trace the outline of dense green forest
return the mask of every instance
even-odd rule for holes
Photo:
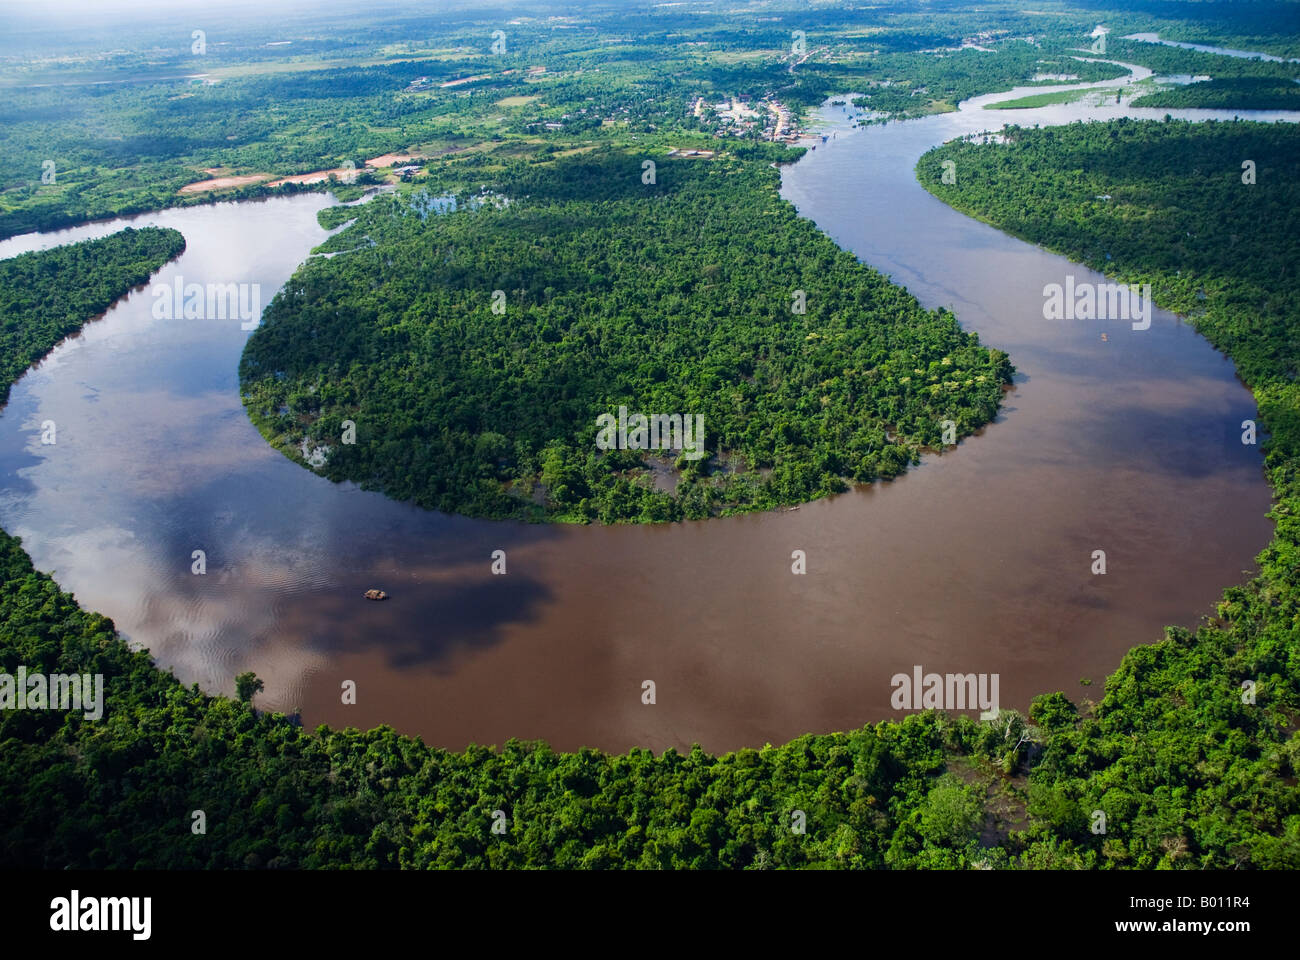
[[[1216,78],[1191,84],[1170,86],[1134,99],[1131,105],[1137,107],[1224,109],[1291,110],[1300,109],[1300,84],[1291,80],[1248,77]]]
[[[10,386],[30,365],[45,356],[60,339],[80,329],[87,319],[102,313],[130,289],[146,282],[160,266],[184,250],[184,237],[176,230],[155,228],[125,229],[104,238],[0,260],[0,404],[7,402]]]
[[[537,164],[522,163],[486,186],[511,201],[425,215],[404,199],[380,198],[355,209],[357,220],[328,246],[348,253],[308,261],[272,303],[245,350],[240,376],[249,414],[273,443],[294,457],[328,446],[327,476],[359,482],[421,505],[479,516],[612,522],[693,519],[804,501],[847,489],[846,482],[893,477],[917,459],[919,446],[940,446],[946,419],[961,437],[993,419],[1012,369],[1004,353],[983,348],[948,311],[924,311],[910,295],[836,246],[778,196],[779,174],[760,159],[670,160],[657,153],[655,183],[643,183],[643,155],[609,150]],[[649,453],[597,449],[597,416],[626,411],[703,416],[706,458],[690,460],[680,450],[661,453],[679,481],[673,490],[655,486]],[[355,443],[342,443],[346,420],[355,424]]]

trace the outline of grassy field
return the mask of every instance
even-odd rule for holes
[[[995,110],[1029,109],[1052,105],[1077,102],[1092,94],[1109,96],[1112,91],[1105,88],[1094,87],[1090,88],[1052,91],[986,105],[984,109]]]

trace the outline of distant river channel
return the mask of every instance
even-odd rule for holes
[[[1001,706],[1023,710],[1042,691],[1096,699],[1126,650],[1210,614],[1224,587],[1243,580],[1273,531],[1259,447],[1242,445],[1240,424],[1258,413],[1229,361],[1175,316],[1156,309],[1146,331],[1117,320],[1044,321],[1044,286],[1105,278],[955,212],[918,186],[912,168],[925,150],[973,130],[1127,116],[1208,118],[1222,113],[1070,104],[1008,114],[982,111],[983,103],[1042,90],[1027,88],[966,102],[958,113],[853,129],[846,107],[824,106],[818,148],[783,170],[783,195],[839,244],[906,287],[928,308],[947,306],[987,345],[1007,351],[1020,372],[996,422],[943,455],[929,454],[903,477],[786,511],[661,526],[582,527],[481,521],[432,513],[317,476],[268,447],[239,403],[237,367],[247,334],[237,320],[154,320],[149,287],[134,291],[21,379],[0,419],[0,520],[45,571],[187,683],[233,693],[235,674],[252,669],[266,682],[259,708],[301,712],[306,725],[389,726],[447,748],[544,738],[556,748],[733,750],[902,717],[890,704],[894,673],[997,673]],[[189,247],[150,283],[259,283],[263,307],[326,234],[314,216],[331,198],[317,194],[172,210],[2,242],[0,257],[106,234],[127,225],[176,227]],[[506,551],[507,575],[491,574],[492,551]],[[57,444],[41,444],[43,421],[56,421]],[[1246,118],[1296,120],[1295,114],[1235,112]],[[206,575],[192,574],[194,550],[206,551]],[[806,553],[806,575],[792,574],[793,551]],[[1095,550],[1106,552],[1106,575],[1092,574]],[[392,595],[385,603],[361,598],[373,586]],[[356,704],[341,702],[344,682],[356,683]],[[644,681],[655,682],[654,704],[643,703]]]

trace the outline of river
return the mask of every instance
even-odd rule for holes
[[[1043,286],[1102,277],[953,211],[915,183],[914,162],[927,148],[976,129],[1126,115],[1208,117],[1218,113],[1067,104],[1011,114],[980,111],[989,100],[1042,91],[1036,86],[968,102],[956,113],[854,129],[839,107],[822,111],[830,141],[783,171],[783,194],[840,244],[903,284],[927,306],[948,306],[989,345],[1008,351],[1020,372],[997,421],[944,455],[929,455],[903,477],[789,511],[664,526],[571,527],[480,521],[428,512],[316,476],[272,450],[248,422],[238,398],[237,364],[246,335],[236,321],[155,321],[149,289],[134,291],[16,383],[0,421],[0,525],[21,537],[36,564],[187,682],[230,693],[236,673],[252,669],[266,682],[259,707],[302,711],[305,723],[365,727],[385,723],[446,748],[541,737],[558,749],[757,746],[892,718],[890,676],[913,670],[999,674],[1001,706],[1022,709],[1041,691],[1100,699],[1103,679],[1131,646],[1159,639],[1164,624],[1195,625],[1229,584],[1241,581],[1272,533],[1260,452],[1239,442],[1240,424],[1257,410],[1229,362],[1177,318],[1159,309],[1145,332],[1121,322],[1043,320]],[[314,220],[329,198],[313,195],[191,207],[0,242],[0,257],[149,223],[181,229],[189,247],[152,282],[258,282],[264,304],[327,233]],[[491,553],[506,550],[507,575],[491,575]],[[56,421],[57,444],[40,444],[42,421]],[[793,550],[807,552],[807,575],[791,574]],[[1091,574],[1093,550],[1106,551],[1107,574]],[[206,551],[207,574],[192,574],[193,550]],[[372,586],[393,595],[381,604],[360,598]],[[656,703],[642,703],[643,681],[655,681]],[[356,683],[356,704],[341,702],[344,682]]]

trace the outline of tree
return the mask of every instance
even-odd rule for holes
[[[1058,692],[1050,694],[1044,694],[1034,697],[1030,705],[1029,716],[1034,723],[1053,731],[1060,729],[1072,727],[1077,717],[1077,708],[1063,693]]]
[[[244,703],[251,703],[251,699],[255,694],[264,691],[263,681],[256,676],[254,672],[250,671],[241,674],[236,677],[237,698]]]
[[[939,782],[930,792],[920,810],[919,832],[924,839],[935,846],[961,850],[975,838],[976,831],[983,818],[983,806],[968,786],[958,783],[954,777],[941,777]]]

